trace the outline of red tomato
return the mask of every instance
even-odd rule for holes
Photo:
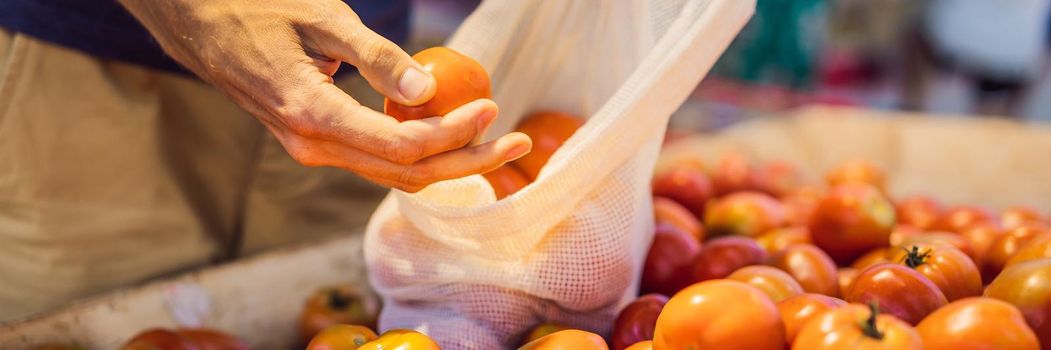
[[[983,266],[989,252],[994,244],[1004,233],[996,224],[985,222],[987,223],[979,223],[968,227],[961,232],[960,236],[966,240],[974,250],[974,261],[979,267]],[[991,276],[987,282],[991,281]]]
[[[441,350],[438,344],[426,335],[412,330],[396,329],[385,332],[376,339],[360,346],[357,350]]]
[[[491,98],[490,80],[488,74],[480,64],[471,58],[445,47],[433,47],[419,52],[412,57],[422,65],[423,70],[429,72],[434,78],[437,86],[434,96],[426,103],[416,106],[404,106],[385,98],[384,112],[400,121],[412,120],[445,115],[457,108],[474,100]]]
[[[541,111],[529,115],[521,121],[516,130],[529,136],[532,141],[532,151],[512,162],[528,179],[535,180],[543,167],[554,153],[565,142],[584,124],[585,120],[569,114],[553,111]]]
[[[695,258],[692,264],[692,277],[695,282],[724,278],[736,270],[745,266],[762,264],[767,258],[767,254],[753,239],[737,236],[728,236],[714,239],[707,241]]]
[[[787,226],[809,226],[812,217],[822,196],[819,190],[812,188],[801,188],[782,197],[782,205],[785,209]]]
[[[923,340],[926,349],[976,350],[991,349],[1040,350],[1036,336],[1028,326],[1022,314],[1012,305],[995,299],[978,297],[972,297],[959,300],[942,307],[925,318],[916,328]]]
[[[735,192],[748,190],[752,190],[752,167],[747,158],[740,153],[728,152],[723,155],[712,174],[712,180],[717,196],[723,196]]]
[[[848,292],[850,287],[860,271],[854,268],[848,267],[846,268],[839,268],[837,271],[837,278],[839,289],[840,295],[844,295]]]
[[[863,255],[854,261],[850,266],[860,271],[870,266],[882,263],[892,262],[890,258],[892,248],[886,247],[874,249]]]
[[[995,216],[985,208],[970,206],[963,206],[953,208],[943,213],[931,229],[942,231],[957,232],[961,232],[968,227],[975,224],[983,222],[992,222]]]
[[[714,200],[706,206],[704,222],[708,234],[714,236],[739,235],[755,237],[769,230],[783,225],[785,220],[784,211],[779,202],[768,195],[758,192],[746,192],[733,193]]]
[[[1019,263],[1047,258],[1051,258],[1051,232],[1039,235],[1034,237],[1016,252],[1008,261],[1005,266],[1010,266]]]
[[[821,200],[814,214],[810,229],[814,243],[825,251],[838,263],[842,265],[848,264],[864,253],[876,248],[888,246],[890,233],[895,223],[895,216],[893,207],[878,190],[870,186],[858,184],[846,184],[834,188]]]
[[[889,244],[893,247],[898,246],[902,244],[908,239],[912,237],[918,235],[925,233],[921,230],[906,224],[896,224],[892,230],[888,240]]]
[[[1028,324],[1038,337],[1042,348],[1051,350],[1051,259],[1041,259],[1016,264],[1006,268],[985,290],[985,296],[1005,301],[1017,307],[1024,316]]]
[[[772,160],[755,169],[751,174],[751,186],[757,190],[776,197],[780,197],[790,192],[800,184],[800,175],[798,169],[791,163],[779,160]]]
[[[531,342],[522,346],[517,350],[609,350],[603,338],[593,333],[584,331],[571,329],[557,332]],[[415,348],[405,348],[405,350],[415,350]]]
[[[299,332],[301,344],[306,344],[317,334],[330,326],[337,324],[354,324],[369,327],[375,326],[379,310],[378,301],[360,292],[358,287],[347,285],[322,287],[314,292],[306,302],[298,321]]]
[[[640,297],[625,307],[619,314],[614,323],[612,334],[612,345],[614,350],[623,350],[636,343],[653,339],[657,319],[664,306],[668,301],[668,297],[658,294],[648,294]]]
[[[913,196],[898,201],[896,205],[896,211],[899,224],[906,224],[921,230],[930,229],[935,223],[941,215],[944,209],[940,203],[931,197],[923,196]]]
[[[943,293],[948,301],[954,301],[962,298],[981,295],[983,287],[978,267],[974,263],[966,254],[951,246],[942,244],[913,244],[901,247],[891,258],[892,261],[914,269],[936,285]]]
[[[780,350],[784,348],[785,329],[775,303],[760,290],[741,282],[726,280],[713,280],[695,284],[681,291],[670,300],[659,316],[655,333],[653,348],[662,349]]]
[[[783,271],[776,268],[765,266],[754,265],[744,267],[737,270],[728,276],[727,279],[734,280],[746,283],[761,290],[776,303],[789,297],[802,294],[804,291],[802,286],[794,278]]]
[[[770,259],[770,264],[786,272],[799,282],[803,289],[807,292],[835,296],[839,295],[836,266],[830,257],[821,250],[811,244],[796,244],[788,247]]]
[[[671,295],[692,283],[692,272],[694,260],[701,249],[700,243],[688,234],[669,225],[661,224],[656,227],[655,235],[644,264],[641,285],[642,293],[656,293]]]
[[[867,161],[859,159],[853,159],[843,163],[826,173],[825,177],[827,184],[831,187],[847,184],[862,184],[869,185],[883,192],[885,188],[885,176],[881,170]]]
[[[996,241],[988,251],[982,267],[982,274],[988,281],[996,277],[1012,257],[1023,247],[1030,242],[1041,236],[1049,234],[1047,227],[1042,224],[1038,224],[1028,223],[1014,229],[1009,230]]]
[[[671,169],[666,172],[656,175],[653,181],[653,195],[672,199],[688,209],[697,218],[703,218],[706,204],[714,195],[712,184],[707,175],[695,168],[686,166],[680,166]]]
[[[651,341],[643,341],[632,345],[629,347],[624,350],[653,350],[653,342]]]
[[[880,314],[875,308],[857,304],[849,304],[821,314],[804,325],[792,346],[792,350],[842,350],[846,349],[869,350],[920,350],[924,348],[919,334],[908,324],[890,314]]]
[[[354,350],[358,349],[365,344],[378,338],[374,332],[366,327],[342,324],[338,324],[329,327],[317,334],[307,345],[306,350]]]
[[[561,331],[570,329],[570,327],[563,325],[555,323],[542,323],[542,324],[535,326],[527,335],[522,343],[525,344],[536,340],[548,335]]]
[[[654,217],[656,224],[668,224],[688,233],[700,242],[704,240],[705,236],[705,231],[699,220],[687,209],[677,202],[668,198],[662,197],[653,197]]]
[[[1015,206],[1002,211],[1000,217],[1000,226],[1009,230],[1020,226],[1027,223],[1042,223],[1045,219],[1041,214],[1031,207],[1021,206]]]
[[[195,329],[182,329],[175,331],[180,335],[196,344],[200,350],[250,350],[251,348],[247,343],[231,335],[219,331],[208,329],[199,328]]]
[[[809,230],[805,227],[784,227],[771,230],[759,236],[756,240],[759,245],[771,256],[780,252],[790,245],[795,244],[807,244],[811,243]]]
[[[69,345],[61,344],[42,344],[44,345],[39,345],[32,348],[32,350],[86,350],[78,346]]]
[[[847,302],[865,304],[876,303],[879,307],[881,312],[893,315],[898,318],[911,324],[916,324],[924,317],[938,308],[947,304],[946,298],[936,285],[918,272],[905,266],[890,263],[872,266],[860,272],[853,282],[844,298]]]
[[[498,167],[499,168],[481,175],[491,184],[497,199],[502,199],[518,191],[527,186],[530,182],[528,178],[518,169],[508,164]]]
[[[777,305],[786,328],[786,340],[787,344],[792,344],[802,327],[810,320],[822,312],[846,305],[846,302],[840,299],[823,295],[810,293],[805,293],[782,300]]]
[[[204,350],[191,340],[173,331],[164,329],[151,329],[138,334],[126,343],[121,349],[124,350],[154,350],[158,349],[169,350]]]
[[[910,236],[903,240],[901,244],[893,248],[898,250],[902,247],[914,244],[943,244],[952,246],[959,250],[974,261],[976,254],[969,242],[960,235],[946,232],[931,232]]]

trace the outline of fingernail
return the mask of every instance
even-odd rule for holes
[[[403,73],[399,81],[398,91],[407,101],[414,101],[422,97],[429,87],[432,82],[432,80],[430,76],[416,67],[408,67]]]
[[[512,161],[517,159],[525,155],[531,150],[531,146],[528,144],[521,144],[516,146],[507,152],[506,157],[507,161]]]
[[[477,119],[477,129],[479,133],[483,133],[486,129],[496,117],[496,111],[492,109],[486,109]]]

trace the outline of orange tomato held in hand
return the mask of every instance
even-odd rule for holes
[[[766,194],[758,192],[750,192],[746,191],[733,193],[709,202],[705,209],[704,224],[709,235],[716,236],[739,235],[743,236],[756,237],[768,230],[782,226],[785,221],[785,214],[780,202]]]
[[[546,336],[526,344],[517,350],[609,350],[603,338],[593,333],[579,330],[563,330]]]
[[[420,63],[424,71],[428,72],[434,77],[436,84],[436,90],[434,96],[426,103],[416,106],[404,106],[385,98],[384,112],[400,121],[413,120],[443,116],[457,108],[475,100],[491,98],[490,78],[484,68],[475,60],[449,48],[443,47],[433,47],[419,52],[413,55],[413,59]]]
[[[529,178],[534,181],[541,170],[555,152],[567,140],[584,124],[585,120],[569,114],[555,111],[541,111],[529,115],[521,121],[516,130],[529,136],[532,141],[532,151],[512,163]]]
[[[728,280],[713,280],[692,285],[674,296],[666,305],[658,318],[655,332],[653,348],[659,349],[783,350],[785,344],[784,325],[774,302],[760,290],[745,283]]]
[[[354,350],[358,349],[365,344],[378,338],[376,334],[368,328],[354,325],[338,324],[329,327],[317,334],[307,345],[306,350]]]
[[[796,244],[788,247],[772,257],[769,264],[788,273],[799,283],[806,292],[822,294],[830,296],[839,296],[839,290],[836,265],[828,255],[818,248],[809,244]]]
[[[910,325],[889,314],[880,314],[876,307],[857,304],[849,304],[821,314],[804,325],[792,346],[792,350],[919,350],[924,349],[920,336]]]
[[[1004,269],[1000,274],[986,289],[984,295],[1010,303],[1020,310],[1030,327],[1037,335],[1043,349],[1051,349],[1051,258],[1018,263]]]
[[[895,215],[893,206],[876,188],[862,184],[846,184],[832,188],[826,196],[820,201],[812,219],[810,230],[814,244],[824,250],[840,265],[848,264],[864,253],[876,248],[888,246],[890,233],[895,224]]]
[[[1021,312],[1011,304],[991,298],[973,297],[953,302],[935,311],[919,323],[916,328],[922,338],[926,349],[973,350],[994,349],[1037,350],[1041,349],[1036,336],[1028,326]]]
[[[927,315],[947,303],[945,296],[937,286],[921,274],[905,266],[887,263],[872,266],[860,272],[843,298],[849,303],[869,304],[874,303],[879,306],[881,312],[893,315],[898,318],[911,324],[916,324]]]
[[[529,179],[518,169],[508,164],[506,164],[482,175],[491,185],[498,200],[515,193],[525,187],[530,183]]]
[[[734,280],[746,283],[761,290],[776,303],[790,297],[802,294],[804,291],[802,286],[791,276],[779,269],[767,266],[754,265],[741,268],[730,274],[726,279]]]
[[[381,336],[374,340],[364,344],[356,350],[441,350],[437,343],[427,336],[421,333],[412,330],[396,329],[384,332]]]
[[[843,306],[848,303],[840,299],[823,295],[811,293],[805,293],[782,300],[777,305],[786,328],[786,340],[788,344],[792,344],[799,332],[806,323],[822,312]]]

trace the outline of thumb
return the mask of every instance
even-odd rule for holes
[[[422,67],[397,45],[369,29],[356,18],[350,18],[331,28],[320,28],[322,33],[317,34],[313,43],[321,54],[331,58],[346,62],[356,67],[373,88],[388,98],[400,104],[413,106],[425,103],[433,97],[436,90],[436,82],[432,75],[425,71]]]

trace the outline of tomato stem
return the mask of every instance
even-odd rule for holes
[[[871,338],[878,340],[883,340],[884,335],[878,328],[876,322],[877,317],[879,313],[879,310],[877,302],[869,302],[870,313],[869,317],[863,322],[861,326],[863,334]]]
[[[912,245],[911,249],[907,248],[902,248],[906,251],[906,255],[903,259],[904,264],[909,267],[914,269],[919,266],[925,263],[931,252],[930,248],[920,253],[918,246]]]

